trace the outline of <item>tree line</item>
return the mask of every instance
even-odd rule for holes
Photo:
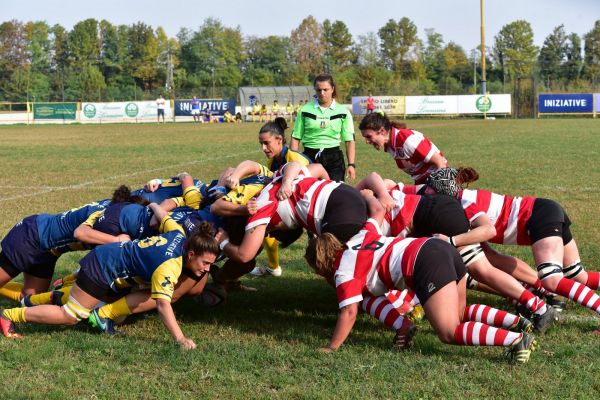
[[[181,29],[175,38],[169,38],[162,27],[154,28],[142,22],[129,25],[115,25],[105,20],[87,19],[78,23],[69,31],[60,25],[49,26],[46,22],[7,21],[0,25],[0,101],[112,101],[153,98],[159,93],[180,97],[235,97],[239,86],[269,86],[308,85],[316,74],[326,71],[334,74],[343,101],[348,101],[352,95],[436,95],[478,93],[481,76],[480,48],[468,52],[433,29],[425,29],[426,41],[419,39],[417,26],[409,18],[391,19],[377,31],[354,37],[344,22],[326,19],[321,23],[309,15],[287,36],[244,36],[239,28],[226,27],[218,19],[206,18],[197,30]],[[600,72],[600,19],[582,36],[566,32],[563,25],[557,26],[540,47],[534,45],[534,33],[528,21],[518,20],[504,26],[493,38],[493,43],[486,51],[487,89],[492,93],[510,93],[519,77],[534,78],[539,91],[596,91]]]

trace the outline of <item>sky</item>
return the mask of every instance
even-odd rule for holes
[[[59,1],[39,0],[0,0],[0,22],[15,19],[22,21],[44,20],[51,25],[58,23],[70,30],[75,23],[88,18],[105,19],[114,24],[130,24],[140,21],[155,27],[162,26],[170,37],[174,37],[181,28],[197,29],[207,17],[216,17],[227,27],[240,27],[243,36],[289,35],[307,15],[313,15],[320,23],[326,19],[344,21],[355,39],[360,35],[377,31],[390,19],[398,20],[406,16],[415,23],[420,37],[426,39],[425,29],[432,28],[443,36],[445,42],[453,41],[461,46],[468,52],[480,44],[480,0],[371,0],[321,1],[282,0],[274,1],[252,0],[186,0],[147,0],[143,1],[123,0],[84,1],[64,0]],[[529,21],[533,28],[535,45],[541,46],[544,40],[557,25],[564,24],[566,33],[575,32],[581,36],[592,29],[595,21],[600,19],[600,0],[484,0],[486,46],[492,46],[494,37],[505,24],[521,19]]]

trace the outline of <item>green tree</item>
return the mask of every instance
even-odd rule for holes
[[[44,22],[28,22],[25,26],[25,30],[27,42],[27,51],[28,59],[32,72],[37,72],[41,74],[48,74],[50,69],[51,56],[50,49],[51,45],[50,40],[50,27]]]
[[[298,65],[300,70],[306,75],[312,78],[323,71],[323,60],[325,53],[325,46],[323,36],[323,31],[322,27],[312,15],[308,15],[300,24],[296,29],[291,32],[291,42],[294,54],[295,61]]]
[[[558,25],[553,31],[545,40],[538,57],[538,63],[541,78],[549,83],[553,80],[557,80],[561,77],[562,67],[565,58],[566,48],[566,35],[564,29],[564,25]]]
[[[252,37],[247,38],[244,44],[246,55],[242,67],[244,78],[244,84],[255,86],[263,86],[291,84],[290,72],[292,53],[291,42],[289,38],[278,36],[269,36],[264,38]]]
[[[565,54],[566,60],[562,66],[562,75],[566,80],[568,82],[572,82],[578,80],[580,76],[583,62],[581,42],[579,35],[575,33],[571,33],[567,38],[565,46]]]
[[[27,44],[27,38],[24,25],[21,21],[12,20],[0,24],[0,85],[4,86],[11,79],[14,72],[21,71],[28,65]],[[11,98],[7,94],[7,99]]]
[[[443,47],[444,43],[443,36],[430,28],[425,30],[426,34],[426,44],[422,56],[422,60],[425,66],[427,77],[432,80],[437,82],[440,78],[442,74]]]
[[[391,19],[378,31],[379,36],[381,40],[381,49],[384,65],[394,72],[394,76],[400,81],[404,78],[411,77],[408,75],[411,70],[410,59],[416,60],[418,55],[418,50],[420,46],[420,41],[417,35],[417,26],[409,19],[404,17],[397,22]]]
[[[497,60],[508,78],[513,80],[520,76],[531,76],[535,68],[538,49],[534,44],[533,39],[534,35],[530,24],[527,21],[519,20],[504,26],[495,38],[494,51]]]
[[[158,62],[158,44],[152,27],[141,22],[138,22],[130,27],[128,31],[128,61],[130,74],[134,77],[145,91],[151,90],[155,86],[157,78]]]
[[[441,94],[460,94],[464,91],[463,87],[467,85],[471,77],[471,70],[469,62],[465,52],[462,47],[453,42],[449,42],[440,53],[441,57],[441,61],[439,66],[440,70],[440,77],[438,84]]]
[[[592,82],[592,85],[595,91],[596,83],[600,75],[600,20],[597,20],[594,25],[593,29],[584,35],[584,57],[583,72],[584,76]]]
[[[71,66],[80,69],[89,64],[97,64],[100,58],[101,43],[99,37],[97,20],[91,18],[75,24],[69,35],[68,40],[69,55],[71,56]]]
[[[350,65],[356,60],[356,56],[353,50],[353,39],[345,23],[341,21],[334,21],[333,23],[327,19],[323,23],[323,40],[325,47],[325,61],[332,72],[344,67],[348,67]]]

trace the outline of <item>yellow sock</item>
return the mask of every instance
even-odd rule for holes
[[[279,255],[278,251],[279,247],[279,242],[274,238],[267,236],[264,239],[264,244],[268,259],[268,268],[275,269],[279,267]]]
[[[16,282],[12,281],[5,284],[0,290],[0,297],[3,297],[12,300],[16,302],[20,302],[22,294],[23,284]]]
[[[19,308],[5,309],[2,314],[4,317],[8,319],[14,323],[24,323],[26,322],[25,317],[25,312],[26,308],[25,307],[21,307]]]
[[[40,305],[49,304],[64,305],[68,300],[69,295],[73,286],[66,286],[54,291],[29,296],[29,303],[32,305]],[[56,304],[56,299],[57,293],[61,293],[60,298],[60,304]]]
[[[115,302],[102,306],[98,311],[98,315],[102,318],[109,318],[115,320],[121,317],[125,317],[131,314],[131,310],[127,304],[125,296]]]
[[[73,287],[73,285],[69,285],[69,286],[62,287],[61,289],[57,290],[57,292],[62,292],[61,300],[61,304],[63,305],[66,304],[69,298],[70,293]]]
[[[75,274],[68,274],[62,278],[62,282],[63,286],[72,286],[75,282],[77,278],[77,275]]]

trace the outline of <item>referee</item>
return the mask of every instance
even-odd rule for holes
[[[355,152],[354,127],[351,114],[346,108],[335,101],[336,93],[335,84],[331,75],[327,74],[320,74],[314,80],[314,86],[318,101],[308,102],[300,110],[292,134],[290,149],[298,152],[300,142],[304,147],[303,153],[314,162],[322,164],[332,180],[343,181],[346,175],[346,167],[342,150],[340,148],[340,141],[345,142],[348,165],[348,178],[351,180],[355,179]]]

